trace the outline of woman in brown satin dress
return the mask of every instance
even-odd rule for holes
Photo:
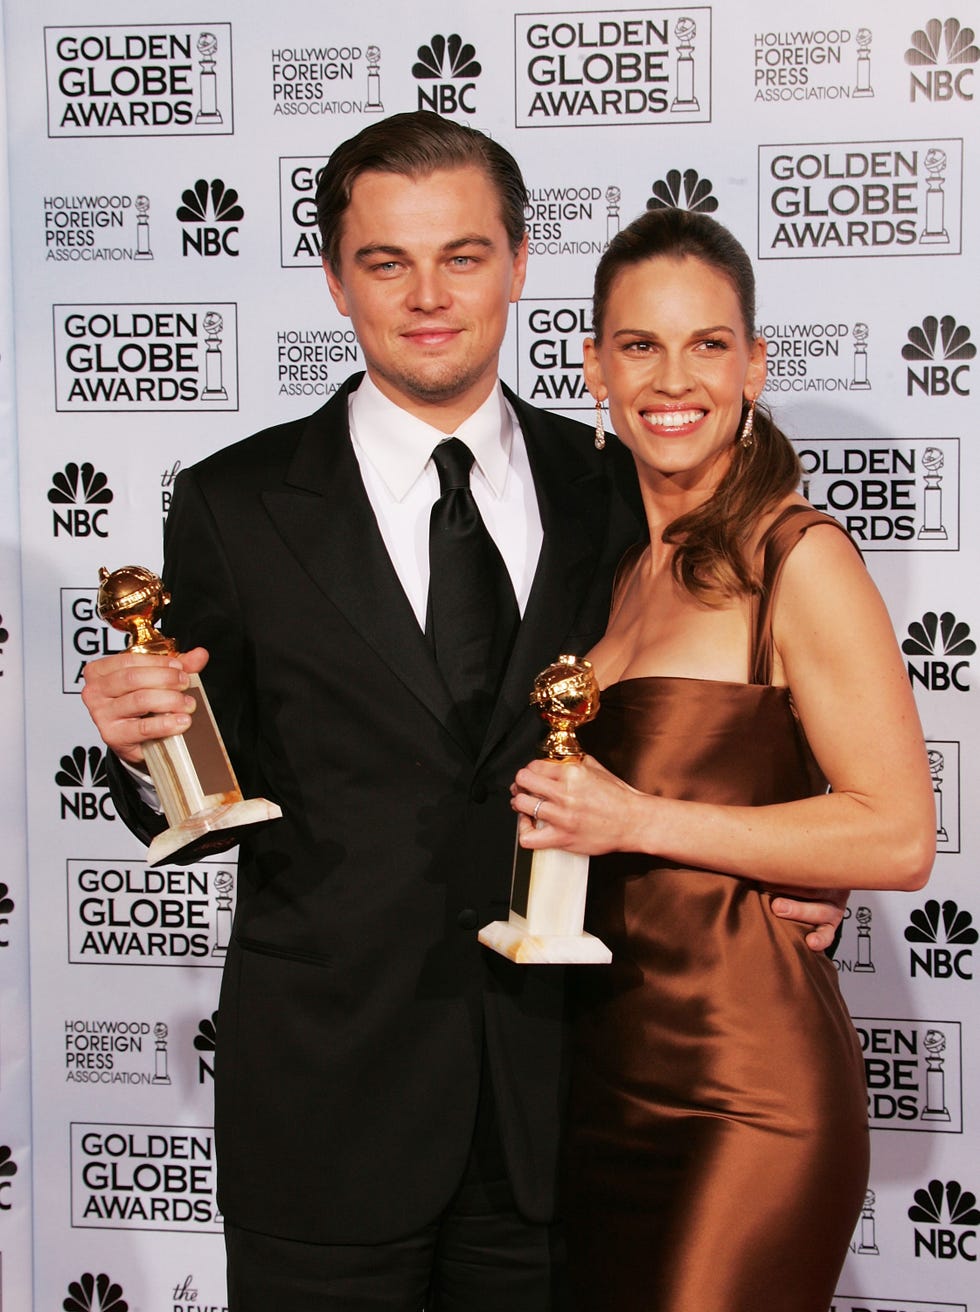
[[[581,736],[589,754],[580,766],[536,761],[518,774],[513,795],[524,845],[591,853],[589,927],[613,949],[613,965],[581,969],[567,1166],[570,1267],[580,1312],[826,1312],[866,1190],[868,1138],[863,1062],[831,961],[805,947],[805,927],[769,914],[772,888],[918,888],[927,880],[934,853],[934,808],[921,728],[887,613],[858,553],[841,528],[798,496],[799,465],[788,441],[756,402],[765,382],[766,348],[755,334],[751,262],[733,237],[711,219],[684,211],[652,211],[614,238],[597,271],[593,340],[586,343],[586,377],[596,402],[608,399],[616,433],[635,456],[650,538],[623,563],[607,633],[591,654],[603,692],[598,719]]]

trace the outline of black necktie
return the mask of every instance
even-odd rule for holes
[[[481,517],[470,488],[469,476],[474,457],[466,445],[455,437],[437,445],[431,456],[439,473],[441,494],[431,510],[429,541],[430,580],[426,624],[426,633],[463,725],[475,749],[482,744],[520,619],[518,607],[507,568]]]

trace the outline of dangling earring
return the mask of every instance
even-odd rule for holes
[[[754,418],[756,403],[754,398],[750,401],[748,409],[739,439],[740,445],[743,449],[750,449],[753,445],[753,438]]]
[[[595,404],[595,434],[594,441],[595,449],[599,451],[603,450],[606,444],[606,440],[603,421],[601,400],[596,397]]]

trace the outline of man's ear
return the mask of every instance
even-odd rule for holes
[[[525,231],[524,236],[513,257],[513,268],[509,299],[511,303],[515,303],[519,300],[523,290],[526,277],[528,254],[528,235]]]
[[[339,312],[346,317],[349,317],[346,298],[341,280],[331,266],[326,256],[322,256],[322,263],[329,291],[332,298]]]

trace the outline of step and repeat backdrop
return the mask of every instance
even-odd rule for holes
[[[313,6],[300,0],[174,5],[148,0],[1,0],[7,94],[0,260],[13,277],[0,301],[0,713],[5,745],[0,769],[5,861],[0,873],[0,1295],[6,1311],[173,1312],[225,1306],[221,1220],[214,1201],[212,1075],[218,986],[236,898],[236,855],[148,870],[143,849],[114,816],[103,753],[79,698],[85,661],[122,646],[93,611],[99,566],[161,565],[161,535],[176,471],[252,430],[316,409],[362,361],[351,327],[327,298],[314,219],[316,174],[336,144],[379,115],[425,107],[487,131],[515,152],[529,180],[530,267],[525,298],[513,311],[501,372],[526,399],[589,421],[580,367],[593,267],[610,236],[646,206],[677,205],[713,214],[736,232],[757,262],[760,326],[769,346],[768,399],[800,450],[807,496],[852,532],[887,600],[926,730],[936,801],[937,864],[921,894],[853,894],[836,965],[866,1054],[873,1150],[870,1190],[838,1290],[837,1312],[979,1312],[980,1058],[976,785],[980,730],[976,686],[978,516],[968,510],[980,491],[977,255],[980,245],[978,0],[719,3],[640,8],[452,4]]]

